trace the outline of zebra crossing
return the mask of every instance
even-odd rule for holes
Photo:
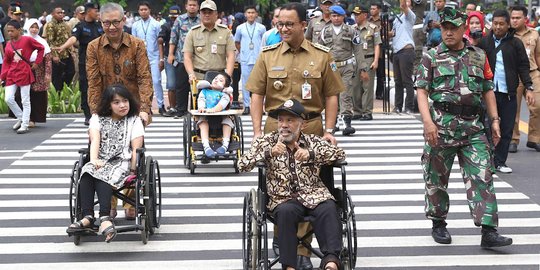
[[[85,237],[80,246],[75,246],[65,232],[69,219],[69,178],[74,161],[78,158],[78,149],[86,147],[87,140],[86,128],[79,118],[30,151],[17,154],[22,156],[0,173],[0,269],[74,269],[78,268],[141,269],[151,267],[155,269],[241,269],[242,206],[244,193],[257,185],[256,171],[236,175],[231,161],[200,165],[193,176],[183,165],[182,120],[156,117],[146,131],[145,140],[147,153],[159,161],[162,179],[163,212],[162,225],[146,245],[141,244],[139,233],[122,233],[110,244],[103,243],[103,237]],[[480,230],[473,225],[465,199],[465,189],[456,163],[452,172],[449,188],[452,204],[447,224],[454,241],[450,246],[435,244],[431,237],[431,223],[425,219],[422,172],[419,162],[423,144],[422,123],[412,116],[375,115],[375,120],[366,122],[352,121],[358,133],[351,137],[338,137],[339,146],[346,149],[348,189],[355,204],[358,235],[357,269],[458,269],[540,269],[540,206],[499,178],[495,182],[499,204],[501,233],[514,238],[514,245],[493,251],[480,249]],[[250,118],[243,115],[245,145],[249,147],[253,133]],[[118,221],[123,220],[123,212],[119,211]],[[314,265],[318,265],[318,260],[313,259]]]

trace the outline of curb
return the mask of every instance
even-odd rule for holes
[[[49,118],[79,118],[84,117],[84,114],[82,113],[68,113],[64,114],[47,114],[46,117]],[[0,119],[7,119],[9,118],[8,114],[0,114]]]

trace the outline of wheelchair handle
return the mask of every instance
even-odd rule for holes
[[[335,161],[332,165],[334,167],[342,167],[348,165],[348,164],[346,160],[339,160]]]
[[[78,153],[81,154],[85,154],[89,153],[89,148],[82,148],[78,150]]]
[[[258,161],[257,163],[256,161],[256,167],[261,168],[265,168],[267,167],[266,163],[262,161]]]

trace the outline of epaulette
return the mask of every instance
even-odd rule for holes
[[[317,43],[311,43],[314,47],[321,50],[326,52],[330,52],[331,48],[325,46]]]
[[[265,45],[262,49],[263,52],[266,51],[274,49],[280,46],[282,42],[280,42],[278,43],[266,46]]]
[[[202,25],[203,24],[199,24],[194,26],[191,28],[191,30],[200,28]]]
[[[378,26],[377,25],[370,22],[368,22],[368,26],[372,28],[372,29],[376,29]]]
[[[217,24],[218,27],[229,29],[227,28],[229,27],[223,24]]]

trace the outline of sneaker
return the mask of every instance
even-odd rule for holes
[[[166,112],[166,110],[164,106],[163,106],[159,108],[158,111],[160,115],[164,116],[164,115]]]
[[[13,126],[13,130],[17,130],[21,127],[22,121],[23,120],[17,120],[17,121]]]
[[[28,132],[29,130],[28,126],[22,126],[17,130],[17,134],[24,134]]]
[[[212,148],[208,147],[204,149],[204,151],[205,155],[209,158],[214,158],[216,154],[216,153]]]
[[[517,148],[517,144],[515,143],[510,143],[508,150],[509,153],[515,153],[519,150]]]
[[[217,148],[215,152],[220,155],[222,155],[226,153],[227,152],[227,148],[223,147],[225,146],[219,146],[221,147]]]
[[[496,167],[496,171],[502,173],[508,174],[513,172],[513,170],[505,164],[504,165],[500,165]]]
[[[187,112],[188,111],[177,111],[174,115],[174,119],[178,119],[183,117]]]
[[[404,112],[404,114],[410,115],[413,114],[412,110],[408,109],[407,108]]]
[[[401,114],[401,109],[400,109],[396,107],[395,107],[392,112],[397,114]]]

